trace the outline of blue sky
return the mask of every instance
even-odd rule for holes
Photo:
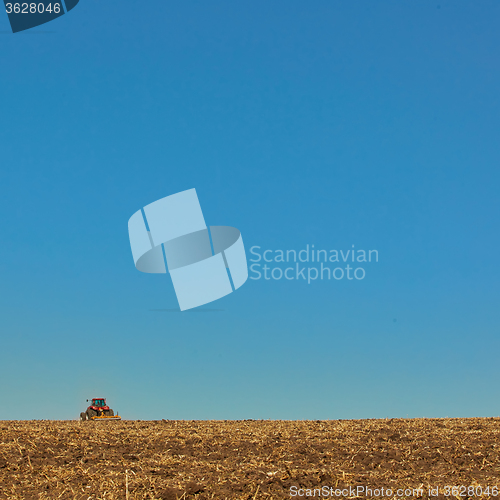
[[[440,1],[229,1],[149,2],[81,0],[73,12],[25,33],[10,34],[7,16],[0,16],[0,191],[0,419],[76,419],[90,397],[103,396],[126,418],[234,419],[239,418],[303,419],[500,416],[499,319],[499,174],[500,88],[498,1]],[[154,311],[178,308],[169,276],[140,274],[134,267],[127,234],[127,219],[138,209],[162,197],[195,187],[208,224],[240,228],[247,251],[255,244],[263,249],[350,248],[378,249],[380,262],[367,265],[364,281],[249,281],[235,293],[193,312]]]

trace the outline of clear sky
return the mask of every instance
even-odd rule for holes
[[[77,419],[88,397],[102,396],[127,419],[305,419],[500,416],[499,259],[500,7],[499,1],[446,0],[184,1],[81,0],[74,10],[49,24],[12,35],[6,15],[0,15],[0,241],[0,419]],[[367,264],[365,280],[252,280],[224,299],[181,314],[169,276],[141,274],[134,267],[127,232],[127,220],[137,210],[159,198],[195,187],[208,224],[240,228],[249,259],[251,247],[300,250],[313,243],[317,249],[378,249],[380,262]]]

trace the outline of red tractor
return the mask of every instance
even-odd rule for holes
[[[80,421],[97,420],[106,419],[121,420],[120,416],[114,414],[113,410],[107,406],[105,398],[93,398],[91,401],[91,405],[87,408],[86,412],[82,412],[80,415]]]

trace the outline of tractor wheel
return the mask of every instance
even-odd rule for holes
[[[112,417],[114,416],[114,412],[111,408],[108,412],[108,415]]]
[[[87,420],[87,416],[85,412],[82,412],[80,415],[80,421],[85,421]]]
[[[87,420],[91,420],[91,418],[97,416],[97,412],[94,410],[89,408],[86,413],[87,417]]]

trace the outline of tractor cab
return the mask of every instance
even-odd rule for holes
[[[106,404],[106,400],[102,398],[94,398],[93,397],[91,406],[93,407],[102,408],[107,406]]]

